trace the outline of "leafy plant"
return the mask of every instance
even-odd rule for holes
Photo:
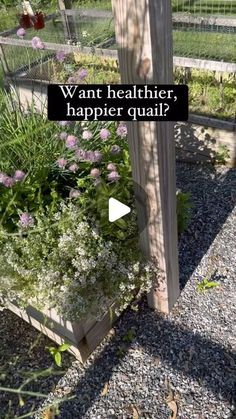
[[[150,289],[152,283],[153,271],[152,264],[145,262],[140,255],[137,238],[131,247],[129,241],[122,242],[118,239],[111,240],[104,238],[95,224],[89,224],[78,205],[64,203],[60,211],[52,215],[46,213],[35,217],[35,224],[26,232],[19,234],[7,236],[0,236],[0,273],[1,279],[0,300],[5,307],[10,302],[19,301],[23,307],[30,304],[39,309],[54,307],[60,315],[69,320],[84,319],[89,315],[98,319],[102,317],[114,302],[122,308],[127,307],[133,297],[134,291],[138,290],[142,291]]]
[[[129,329],[125,335],[124,334],[123,341],[129,343],[133,341],[136,335],[136,333],[134,329],[130,329],[130,331]]]
[[[57,347],[58,348],[51,346],[46,348],[53,358],[53,359],[55,363],[58,367],[61,367],[62,363],[62,356],[61,354],[70,348],[71,345],[67,343],[64,343]]]
[[[219,283],[215,281],[210,281],[206,278],[201,281],[201,282],[197,284],[197,290],[200,292],[204,292],[208,290],[219,286]]]
[[[215,163],[225,165],[230,156],[230,154],[229,150],[226,145],[220,144],[222,145],[219,145],[218,149],[215,156]]]
[[[177,217],[178,229],[178,233],[181,234],[187,229],[189,224],[192,206],[191,199],[191,195],[192,194],[179,191],[177,193]]]

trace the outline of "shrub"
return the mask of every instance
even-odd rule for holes
[[[151,286],[152,270],[151,264],[143,262],[138,250],[138,245],[136,237],[131,238],[122,244],[118,239],[110,240],[103,238],[94,220],[88,221],[81,213],[79,206],[72,203],[62,203],[59,211],[52,215],[46,213],[37,215],[33,226],[26,229],[20,228],[18,234],[6,236],[2,230],[0,244],[1,249],[0,262],[0,269],[1,283],[0,298],[3,306],[7,306],[8,302],[19,301],[22,306],[30,304],[39,309],[54,307],[64,318],[72,320],[85,318],[89,315],[99,318],[106,312],[112,303],[117,302],[122,309],[129,303],[135,291],[142,291],[147,289]]]

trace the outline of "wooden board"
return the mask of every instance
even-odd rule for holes
[[[15,304],[9,304],[8,309],[48,337],[54,342],[59,345],[65,342],[69,343],[71,345],[69,350],[79,361],[84,362],[88,359],[89,356],[105,337],[111,328],[116,319],[115,315],[111,320],[109,312],[99,321],[91,319],[81,322],[72,322],[64,320],[61,316],[58,316],[55,310],[45,310],[41,312],[30,306],[25,309],[21,309]]]
[[[235,28],[236,26],[236,20],[235,18],[218,16],[194,16],[194,14],[190,13],[173,13],[173,23],[191,24],[197,26],[202,26],[204,31],[204,26],[215,26],[227,28]]]
[[[216,157],[220,146],[226,147],[229,153],[229,157],[225,160],[228,167],[236,167],[236,135],[235,124],[224,121],[218,121],[218,119],[216,124],[214,119],[197,116],[196,119],[198,123],[188,122],[180,122],[175,124],[175,133],[176,155],[178,160],[190,162],[215,162]],[[195,120],[194,114],[191,119]],[[217,125],[222,126],[220,129]]]
[[[173,133],[173,123],[165,122],[130,122],[128,126],[128,137],[133,177],[135,188],[136,204],[140,229],[140,242],[143,253],[158,262],[159,272],[149,299],[150,306],[168,313],[173,306],[179,294],[178,269],[176,203],[175,164],[175,151]],[[172,51],[171,2],[167,0],[125,0],[113,0],[112,4],[115,22],[115,27],[122,82],[126,84],[143,84],[147,83],[164,84],[173,83],[173,55]],[[142,196],[142,188],[146,193],[146,199]]]
[[[227,73],[236,73],[236,64],[218,61],[185,57],[181,57],[173,56],[173,65],[177,67],[181,67],[201,69],[205,70],[222,72]],[[94,54],[99,56],[110,57],[117,59],[118,58],[118,54],[117,50],[107,49],[103,48],[89,47],[83,47],[76,45],[61,44],[57,43],[49,42],[44,42],[45,50],[54,51],[60,51],[63,49],[64,53],[81,52],[87,54]],[[0,36],[0,45],[11,45],[15,46],[32,48],[31,40],[18,39],[4,36]]]

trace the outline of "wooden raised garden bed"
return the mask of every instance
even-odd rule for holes
[[[207,117],[205,116],[190,114],[188,123],[183,122],[175,124],[176,155],[179,160],[194,162],[213,162],[219,146],[225,146],[230,154],[226,162],[228,166],[235,167],[236,163],[236,123]],[[34,101],[34,105],[37,110],[47,113],[47,86],[51,83],[56,83],[55,74],[56,69],[60,70],[60,64],[56,62],[52,56],[50,56],[41,63],[36,62],[31,65],[31,69],[20,69],[16,72],[6,76],[5,81],[7,85],[17,89],[17,93],[21,103],[25,108]]]
[[[110,313],[107,313],[100,321],[92,320],[77,322],[72,322],[64,320],[61,316],[58,315],[54,309],[49,310],[39,311],[30,306],[25,309],[21,309],[16,305],[10,304],[8,308],[18,316],[29,323],[38,330],[47,336],[59,345],[65,342],[70,344],[69,352],[71,352],[76,358],[82,362],[85,362],[89,356],[105,337],[108,333],[112,326],[112,324],[116,318],[115,314],[111,317]]]

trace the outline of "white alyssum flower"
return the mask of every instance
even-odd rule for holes
[[[17,236],[10,237],[6,240],[0,237],[0,273],[1,277],[0,292],[0,305],[6,307],[9,302],[19,301],[25,306],[31,304],[40,309],[53,306],[62,317],[69,320],[79,320],[88,317],[100,318],[107,312],[114,301],[119,302],[121,309],[129,304],[134,292],[150,289],[152,282],[153,268],[152,264],[143,263],[133,250],[122,242],[108,240],[101,236],[96,226],[90,224],[82,218],[79,208],[71,202],[61,204],[58,212],[52,216],[51,222],[46,218],[41,217],[38,222],[40,229],[33,227],[31,232],[23,237]]]

